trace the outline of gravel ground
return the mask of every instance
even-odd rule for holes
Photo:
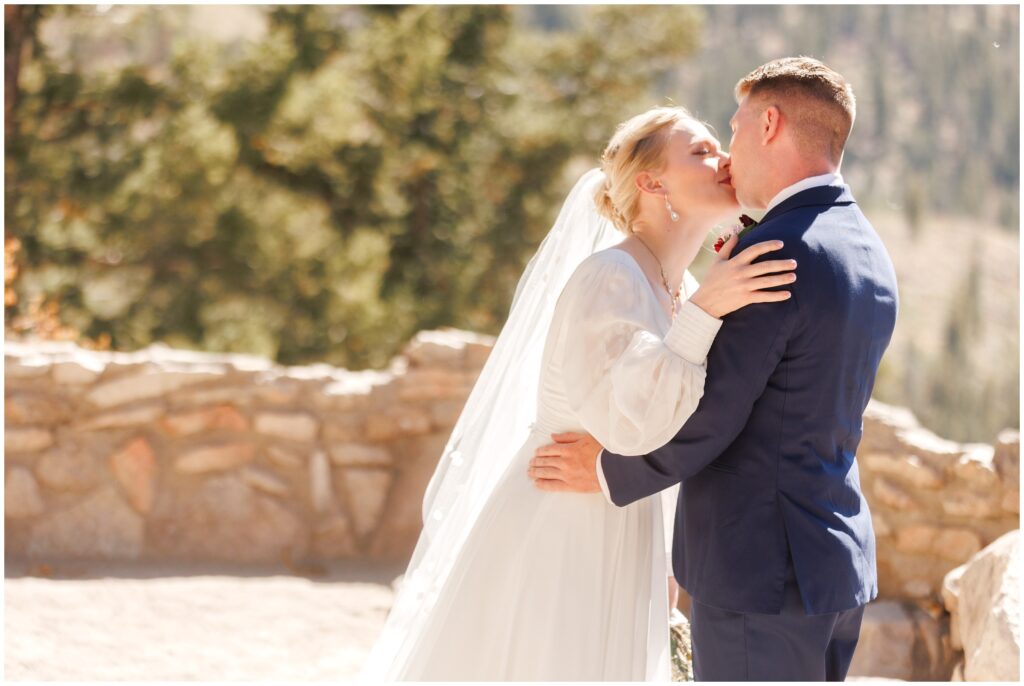
[[[79,561],[51,566],[8,561],[5,565],[4,681],[337,681],[353,680],[381,627],[393,597],[390,584],[405,568],[352,562],[304,570],[275,567],[168,564],[153,565]],[[892,681],[861,677],[849,681]]]
[[[392,601],[391,582],[404,569],[388,566],[347,563],[299,574],[285,567],[241,567],[168,564],[153,565],[76,562],[49,567],[8,561],[5,566],[5,680],[180,680],[241,681],[352,680],[377,635]]]

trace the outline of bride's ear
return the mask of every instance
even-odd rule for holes
[[[663,186],[653,175],[646,171],[638,173],[635,181],[637,189],[642,192],[652,194],[661,194],[663,191]]]

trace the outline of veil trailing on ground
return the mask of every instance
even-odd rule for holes
[[[452,432],[425,493],[423,504],[424,527],[382,632],[359,676],[361,680],[389,680],[398,677],[411,649],[423,638],[425,621],[445,585],[456,581],[450,577],[465,540],[476,524],[478,516],[520,446],[526,441],[537,412],[537,401],[542,355],[557,299],[570,276],[586,257],[618,242],[623,236],[597,211],[593,195],[606,178],[600,169],[591,169],[579,179],[567,197],[554,224],[525,269],[516,288],[510,314]]]

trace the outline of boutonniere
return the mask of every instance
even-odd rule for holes
[[[743,213],[739,218],[741,226],[736,226],[728,233],[720,237],[716,242],[714,246],[714,251],[719,252],[728,240],[734,235],[736,235],[741,238],[750,231],[757,227],[760,223]]]

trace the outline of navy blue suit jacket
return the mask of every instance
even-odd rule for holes
[[[679,582],[698,602],[725,610],[776,615],[781,610],[788,557],[792,559],[807,614],[836,612],[862,605],[877,596],[875,540],[868,506],[861,491],[855,453],[862,435],[863,417],[882,355],[890,341],[897,315],[898,297],[894,270],[886,249],[845,185],[828,185],[801,191],[773,208],[736,246],[733,255],[758,242],[780,238],[786,247],[761,259],[797,259],[797,277],[789,301],[750,305],[726,316],[709,354],[705,392],[697,410],[668,444],[645,456],[621,456],[605,452],[601,464],[613,503],[622,506],[681,482],[676,517],[672,567]]]

